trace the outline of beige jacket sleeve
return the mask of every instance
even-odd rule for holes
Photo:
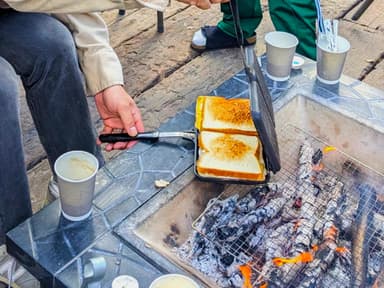
[[[9,6],[18,11],[33,12],[58,13],[82,13],[97,12],[115,9],[123,9],[127,10],[144,6],[150,8],[155,9],[160,11],[164,11],[169,1],[167,0],[4,0]]]
[[[80,66],[84,74],[86,82],[86,91],[88,95],[94,95],[99,92],[110,86],[124,83],[122,69],[119,59],[109,43],[109,37],[107,28],[102,18],[95,11],[100,11],[112,9],[130,9],[145,6],[159,10],[164,10],[168,3],[168,0],[141,0],[137,1],[131,0],[47,0],[6,0],[5,2],[11,7],[18,11],[51,13],[68,27],[72,33],[77,49]]]
[[[87,95],[94,95],[108,87],[119,84],[122,85],[124,84],[122,69],[119,59],[113,49],[109,44],[109,37],[107,28],[101,16],[96,13],[82,13],[78,14],[52,14],[65,24],[72,33],[77,49],[79,63],[85,77],[86,85]]]

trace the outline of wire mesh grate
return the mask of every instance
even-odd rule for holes
[[[234,258],[238,265],[244,265],[251,268],[252,274],[251,279],[252,287],[261,287],[267,283],[269,287],[350,287],[363,284],[370,288],[384,272],[384,197],[383,192],[384,176],[364,164],[294,126],[288,124],[279,134],[282,170],[272,177],[268,186],[259,186],[246,189],[239,185],[228,185],[224,192],[217,198],[212,200],[204,211],[193,224],[193,228],[219,250],[223,250]],[[321,163],[315,163],[316,153],[323,154]],[[308,151],[311,162],[302,159]],[[305,152],[307,143],[311,149]]]

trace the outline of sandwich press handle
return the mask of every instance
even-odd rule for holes
[[[99,135],[99,140],[104,143],[128,142],[130,141],[145,140],[157,141],[159,138],[159,131],[154,131],[150,132],[147,132],[139,133],[135,136],[131,136],[126,133],[103,134]]]

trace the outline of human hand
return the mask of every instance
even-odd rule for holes
[[[95,95],[95,101],[97,109],[104,124],[101,134],[125,131],[131,136],[135,136],[139,132],[144,132],[144,126],[141,118],[141,114],[134,101],[128,94],[121,85],[116,85],[107,88]],[[118,149],[120,150],[132,147],[137,142],[118,142],[113,144],[107,144],[105,148],[108,152],[114,149]],[[98,138],[97,143],[101,144]]]

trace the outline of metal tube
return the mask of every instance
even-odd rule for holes
[[[159,33],[163,33],[164,31],[164,13],[159,11],[157,11],[157,30]]]

